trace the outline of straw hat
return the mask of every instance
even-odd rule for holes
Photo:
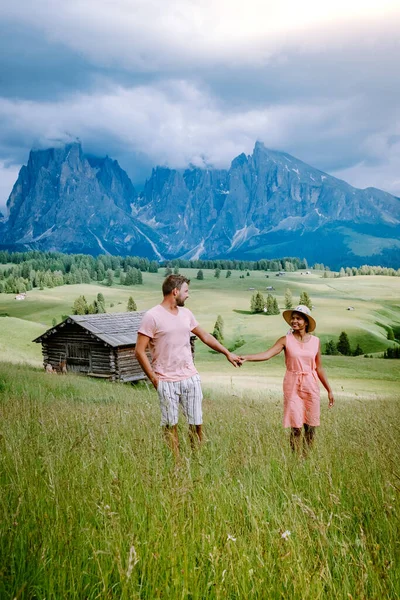
[[[307,306],[303,305],[299,305],[295,307],[295,308],[283,311],[282,315],[286,322],[290,325],[291,323],[292,313],[295,312],[305,315],[306,319],[309,323],[308,332],[310,333],[315,330],[316,326],[316,321],[311,315],[311,311]]]

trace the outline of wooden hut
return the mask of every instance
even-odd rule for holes
[[[77,373],[129,382],[146,378],[135,356],[135,348],[138,329],[142,318],[145,311],[135,312],[104,314],[76,315],[70,316],[62,322],[48,330],[33,341],[42,344],[43,359],[45,368],[49,365],[56,371],[65,369]]]
[[[135,349],[138,329],[143,316],[146,311],[81,315],[72,315],[37,338],[32,341],[42,344],[43,361],[45,369],[49,370],[79,373],[95,377],[102,377],[117,381],[131,382],[146,378],[135,356]],[[191,347],[194,356],[194,344],[195,336],[191,336]]]

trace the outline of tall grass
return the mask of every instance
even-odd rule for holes
[[[31,599],[241,599],[245,598],[366,599],[398,598],[400,593],[399,544],[400,441],[399,398],[369,401],[339,402],[331,413],[324,409],[315,448],[305,461],[291,455],[287,433],[281,428],[281,395],[252,392],[240,398],[232,394],[206,391],[204,404],[206,440],[199,452],[191,451],[183,422],[181,429],[181,461],[176,466],[162,440],[155,392],[143,385],[136,387],[45,374],[25,367],[2,365],[0,369],[0,598]]]

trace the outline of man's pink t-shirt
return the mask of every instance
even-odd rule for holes
[[[184,307],[178,307],[178,313],[174,315],[162,306],[158,305],[145,313],[139,329],[140,333],[150,338],[150,350],[152,358],[152,369],[161,380],[170,381],[178,381],[189,378],[198,373],[194,365],[191,351],[190,340],[191,331],[197,327],[198,323],[190,310]]]

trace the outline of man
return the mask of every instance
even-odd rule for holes
[[[236,367],[240,364],[238,356],[231,353],[210,334],[201,328],[190,310],[184,307],[185,302],[189,296],[189,280],[181,275],[169,275],[164,282],[162,288],[164,298],[162,302],[144,314],[139,330],[136,346],[136,356],[144,372],[153,384],[159,395],[161,411],[161,424],[164,428],[170,446],[176,457],[179,453],[179,446],[177,426],[179,403],[182,408],[189,425],[189,434],[192,445],[202,440],[202,392],[199,374],[194,366],[190,343],[191,332],[212,349],[224,354],[230,363]],[[146,352],[148,346],[152,357],[151,365]]]

